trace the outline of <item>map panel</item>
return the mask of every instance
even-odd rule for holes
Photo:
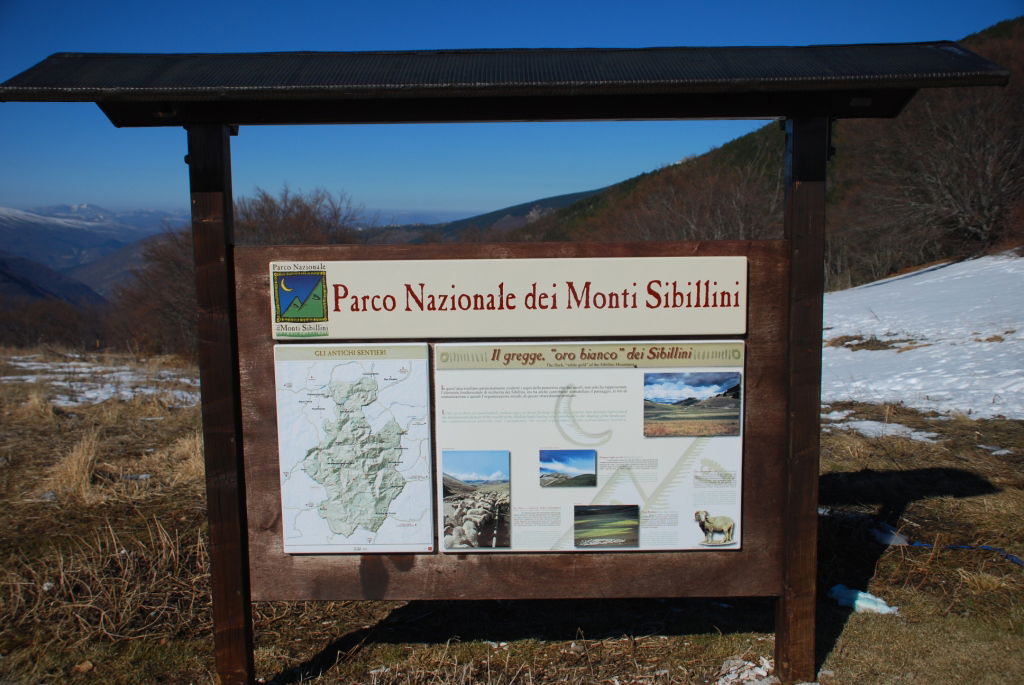
[[[284,549],[285,553],[355,553],[432,552],[434,538],[427,345],[419,344],[353,345],[275,345],[275,374]]]

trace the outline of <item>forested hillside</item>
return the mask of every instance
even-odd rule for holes
[[[830,290],[858,284],[934,259],[973,253],[1001,243],[1019,242],[1024,232],[1024,101],[1021,84],[1024,61],[1024,17],[999,24],[963,40],[962,44],[1012,71],[1008,87],[928,90],[920,92],[895,120],[843,120],[836,123],[832,136],[836,153],[829,168],[827,277]],[[492,231],[492,237],[513,240],[577,240],[754,239],[781,236],[783,132],[775,122],[703,155],[628,180],[512,232]]]

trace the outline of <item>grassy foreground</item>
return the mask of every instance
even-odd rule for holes
[[[54,405],[51,397],[65,391],[52,380],[0,383],[0,482],[4,505],[0,510],[0,683],[212,683],[213,673],[199,414],[167,393],[68,407]],[[1024,557],[1024,422],[929,416],[902,407],[847,404],[830,407],[856,418],[899,424],[939,435],[934,443],[898,437],[868,438],[828,422],[823,434],[820,561],[819,644],[822,683],[1017,683],[1024,672],[1024,570],[992,552],[944,549],[949,543],[986,544]],[[772,655],[772,603],[767,599],[545,601],[541,602],[400,602],[256,603],[257,672],[269,683],[714,683],[726,658],[756,661]],[[869,590],[899,608],[899,615],[852,614],[824,595],[836,583]],[[881,545],[869,533],[882,518],[910,539],[934,544],[932,548]],[[158,376],[180,365],[173,360],[96,359]],[[25,374],[2,359],[27,353],[8,350],[0,359],[0,377]],[[38,349],[38,360],[66,361],[66,355]]]

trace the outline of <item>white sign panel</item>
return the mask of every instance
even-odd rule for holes
[[[434,550],[428,361],[427,344],[349,345],[293,345],[274,347],[284,552],[288,553],[401,552],[429,552]]]
[[[442,551],[452,552],[736,549],[740,548],[744,346],[742,342],[637,341],[608,343],[574,342],[545,343],[437,344],[434,351],[435,420],[438,516]]]
[[[746,257],[640,257],[632,258],[443,260],[313,262],[277,261],[270,264],[272,330],[275,339],[314,338],[359,339],[422,339],[464,337],[532,337],[620,335],[732,335],[746,332],[747,264]]]

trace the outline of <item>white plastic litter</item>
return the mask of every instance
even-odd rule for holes
[[[740,659],[729,659],[724,662],[718,673],[719,677],[714,685],[729,685],[742,683],[744,685],[771,685],[779,683],[779,679],[772,674],[774,667],[773,662],[765,657],[759,657],[758,664]]]
[[[869,593],[849,588],[842,584],[838,584],[829,589],[829,596],[835,600],[839,605],[851,607],[857,612],[866,612],[884,614],[898,614],[898,607],[890,606],[882,599]]]
[[[873,527],[870,531],[877,541],[881,544],[893,546],[904,546],[910,544],[910,540],[902,534],[898,533],[894,527],[884,522],[879,522],[874,529]]]

